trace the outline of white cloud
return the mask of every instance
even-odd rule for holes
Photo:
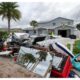
[[[12,26],[11,24],[12,27],[22,25],[22,26],[25,25],[29,24],[30,21],[34,19],[34,20],[41,21],[46,21],[51,20],[57,17],[58,17],[62,16],[60,17],[70,18],[76,20],[80,20],[80,7],[79,9],[80,5],[80,0],[56,0],[53,2],[21,2],[17,3],[19,4],[19,10],[21,11],[22,15],[22,16],[21,20],[16,22],[12,21],[11,22]],[[0,26],[5,27],[7,27],[7,21],[2,21],[0,17]]]

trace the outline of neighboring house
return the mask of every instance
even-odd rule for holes
[[[56,35],[61,35],[63,37],[69,37],[69,35],[74,34],[76,34],[74,32],[75,28],[74,25],[74,21],[73,20],[60,17],[56,18],[50,21],[46,22],[39,22],[37,27],[36,27],[34,32],[32,29],[28,30],[30,29],[26,29],[26,32],[28,32],[31,34],[35,34],[35,33],[40,35],[41,34],[50,34],[48,33],[52,32]],[[30,33],[30,32],[31,32],[32,33]]]
[[[20,28],[11,28],[10,31],[13,32],[22,32],[24,31]],[[8,31],[8,28],[0,28],[0,31]]]

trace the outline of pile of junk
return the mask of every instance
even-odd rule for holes
[[[12,57],[15,62],[16,63],[33,72],[40,75],[41,77],[58,78],[75,78],[80,77],[80,53],[77,53],[79,54],[75,56],[72,52],[72,51],[67,48],[66,46],[56,40],[62,39],[60,38],[62,37],[40,35],[41,36],[32,35],[31,37],[29,34],[25,33],[13,33],[15,34],[10,34],[8,38],[4,42],[0,41],[1,42],[0,45],[0,56],[8,56]],[[29,58],[31,55],[33,60],[29,59],[31,58],[28,59],[28,56]]]

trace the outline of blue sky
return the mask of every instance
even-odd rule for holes
[[[57,17],[63,17],[75,20],[75,21],[79,21],[80,19],[80,0],[78,1],[75,0],[73,1],[74,0],[68,1],[63,0],[63,1],[48,2],[18,2],[19,8],[20,12],[21,10],[22,16],[20,20],[21,21],[13,22],[15,21],[11,21],[11,26],[14,27],[19,27],[26,28],[27,26],[27,24],[29,24],[31,20],[37,20],[38,22],[47,21],[51,20]],[[7,21],[6,20],[2,21],[0,17],[0,27],[7,27]]]

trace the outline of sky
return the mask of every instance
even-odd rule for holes
[[[38,22],[42,22],[46,21],[44,22],[52,20],[57,17],[62,17],[72,19],[76,22],[76,21],[79,22],[80,20],[80,0],[56,0],[52,2],[33,2],[35,1],[31,2],[21,2],[23,1],[19,2],[18,3],[19,7],[18,8],[21,12],[22,16],[20,20],[16,22],[12,20],[11,23],[11,27],[14,28],[12,27],[16,28],[20,28],[18,27],[22,28],[26,28],[27,26],[30,22],[30,21],[35,20]],[[0,27],[7,27],[7,20],[2,21],[1,16],[0,18]]]

